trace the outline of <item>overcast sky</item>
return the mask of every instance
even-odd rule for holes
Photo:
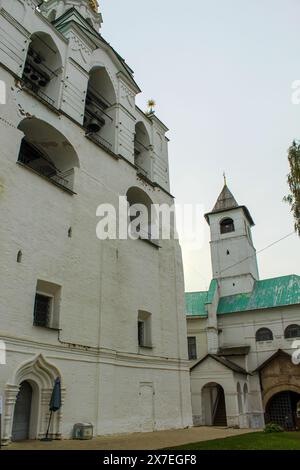
[[[171,189],[178,203],[202,204],[207,212],[211,210],[222,188],[224,169],[227,175],[228,185],[239,203],[247,206],[256,224],[253,230],[254,245],[259,250],[293,231],[293,223],[289,208],[281,199],[287,192],[286,175],[288,171],[287,149],[294,138],[300,138],[300,105],[291,104],[292,82],[300,78],[300,0],[145,0],[99,0],[103,18],[102,34],[123,57],[135,72],[135,78],[143,92],[137,99],[137,104],[145,110],[148,98],[154,98],[157,103],[156,114],[171,129],[168,135],[171,140],[169,150]],[[261,279],[293,273],[300,274],[300,239],[293,235],[258,255],[258,259]],[[202,219],[203,239],[198,247],[182,243],[186,286],[187,291],[207,289],[211,278],[209,232],[206,222]]]

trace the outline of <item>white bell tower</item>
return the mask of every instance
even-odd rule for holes
[[[251,228],[255,225],[247,207],[238,205],[234,197],[228,188],[225,180],[224,186],[212,211],[204,216],[210,226],[211,236],[211,254],[213,277],[218,280],[220,291],[220,296],[225,296],[242,293],[251,292],[255,281],[259,279],[256,252],[252,239]]]
[[[99,5],[98,0],[45,0],[40,7],[42,13],[52,22],[60,17],[69,10],[73,8],[77,10],[87,21],[95,30],[99,31],[101,27],[102,21],[102,16],[99,10]]]

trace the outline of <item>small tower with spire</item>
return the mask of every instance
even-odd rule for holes
[[[211,235],[211,254],[213,277],[218,280],[220,291],[220,296],[226,296],[240,293],[251,292],[255,281],[259,279],[256,252],[255,248],[253,244],[251,230],[254,225],[253,220],[247,207],[239,205],[227,185],[226,177],[224,172],[224,185],[220,194],[212,211],[206,214],[205,217],[210,227]]]

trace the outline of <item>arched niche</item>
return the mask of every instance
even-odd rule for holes
[[[62,57],[52,37],[48,34],[44,32],[35,32],[30,39],[26,59],[23,70],[23,75],[22,77],[26,87],[29,89],[50,105],[57,107],[59,103],[62,75]]]
[[[62,133],[45,121],[35,118],[26,118],[19,123],[18,129],[23,132],[24,136],[21,143],[18,159],[18,162],[30,168],[53,183],[69,191],[73,191],[74,185],[74,168],[80,166],[78,157],[76,152],[71,144]]]
[[[150,240],[157,237],[157,222],[153,208],[153,202],[149,195],[144,191],[137,187],[132,187],[128,189],[128,190],[126,195],[129,207],[130,215],[129,219],[130,219],[131,228],[130,233],[136,238],[144,238]],[[137,224],[137,220],[139,223]]]
[[[5,419],[3,425],[3,439],[4,443],[10,442],[12,437],[13,423],[15,407],[19,391],[22,384],[26,381],[30,386],[32,391],[29,432],[29,439],[39,439],[45,436],[49,420],[49,405],[53,388],[56,378],[60,378],[62,385],[62,404],[64,403],[65,393],[65,389],[60,371],[55,365],[50,363],[41,353],[31,359],[20,364],[15,371],[10,381],[5,387]],[[54,414],[50,431],[50,436],[54,439],[60,439],[62,435],[62,408]]]
[[[150,140],[149,135],[145,126],[143,122],[138,122],[135,127],[134,150],[134,160],[139,172],[141,172],[145,177],[151,178],[151,161],[150,144]]]
[[[116,95],[113,84],[105,67],[96,66],[91,69],[89,77],[86,99],[84,117],[84,126],[89,137],[103,147],[114,152],[115,150],[116,124]]]

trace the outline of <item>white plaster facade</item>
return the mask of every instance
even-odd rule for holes
[[[92,27],[100,26],[101,16],[91,9],[88,1],[49,1],[44,10],[38,10],[39,0],[0,0],[0,78],[7,86],[6,104],[0,107],[1,158],[0,191],[1,228],[0,233],[1,259],[0,280],[1,313],[0,336],[6,347],[6,365],[0,365],[0,393],[4,398],[2,440],[7,443],[11,439],[16,398],[21,382],[28,381],[33,388],[29,438],[39,438],[45,436],[51,388],[56,377],[61,377],[63,392],[63,406],[53,422],[51,433],[54,438],[70,438],[75,422],[93,423],[95,435],[186,427],[192,425],[189,374],[187,355],[183,273],[180,247],[176,240],[161,240],[158,246],[147,240],[97,240],[96,235],[96,208],[103,202],[118,206],[118,197],[126,195],[129,188],[139,188],[155,203],[173,204],[173,198],[169,193],[169,179],[166,128],[155,115],[146,116],[135,105],[135,97],[139,90],[127,65]],[[98,71],[107,101],[104,131],[97,141],[87,133],[84,125],[85,107],[89,79],[93,71]],[[23,78],[30,42],[40,42],[34,53],[45,55],[55,72],[43,93],[28,89]],[[59,179],[44,177],[18,159],[23,136],[32,143],[44,149],[59,168]],[[36,292],[45,291],[55,299],[49,328],[33,326],[33,312]],[[146,148],[147,172],[135,165],[134,149],[136,123],[143,124],[150,145]],[[151,313],[151,347],[139,347],[137,327],[138,314],[140,310]],[[71,2],[76,7],[69,10]]]

